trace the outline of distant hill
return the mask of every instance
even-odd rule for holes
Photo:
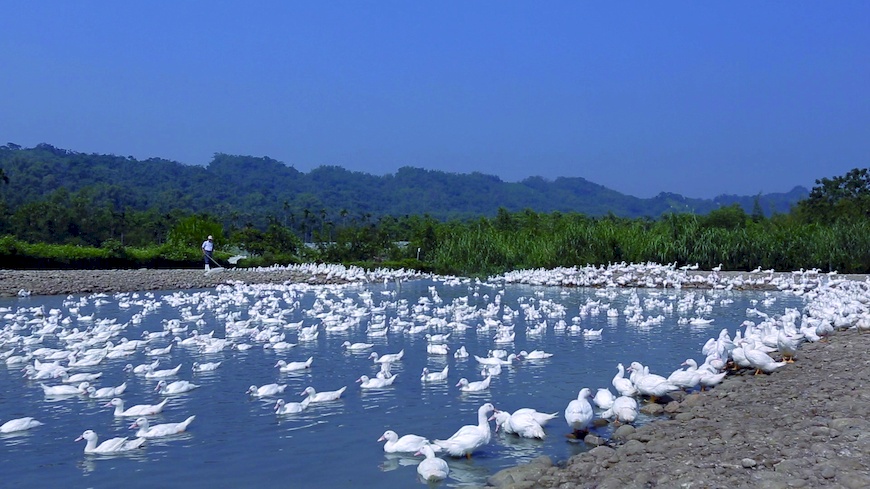
[[[349,171],[337,166],[321,166],[306,174],[271,158],[216,154],[208,166],[192,166],[157,158],[143,160],[113,155],[87,154],[56,148],[46,143],[26,149],[10,143],[0,147],[0,164],[10,181],[0,191],[9,208],[44,198],[61,189],[71,192],[86,191],[99,202],[111,202],[118,209],[153,209],[167,213],[178,209],[195,212],[205,212],[243,223],[263,223],[270,217],[284,223],[304,219],[313,214],[337,220],[345,217],[375,219],[385,216],[428,215],[438,220],[461,219],[495,215],[501,206],[512,212],[530,209],[539,212],[577,212],[591,216],[614,215],[627,218],[648,217],[655,218],[669,212],[690,212],[704,214],[720,207],[738,203],[750,214],[757,199],[765,214],[789,212],[789,208],[810,193],[805,187],[796,187],[789,192],[752,196],[722,195],[712,199],[692,199],[671,193],[662,193],[648,200],[629,196],[577,177],[549,180],[533,176],[520,182],[505,182],[495,176],[479,173],[459,174],[409,167],[400,168],[395,174],[379,176]]]

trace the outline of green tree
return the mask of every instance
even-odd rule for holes
[[[760,193],[755,196],[753,203],[753,207],[751,215],[752,222],[758,223],[764,221],[765,217],[760,201],[761,197]]]
[[[740,205],[735,203],[710,212],[702,221],[702,227],[709,228],[735,229],[745,227],[747,218],[747,214]]]
[[[816,186],[812,189],[808,198],[798,203],[797,208],[797,214],[804,222],[829,222],[841,219],[865,219],[870,216],[870,169],[866,168],[862,169],[854,168],[845,175],[829,179],[823,178],[816,181]]]
[[[219,246],[226,241],[223,238],[223,228],[221,224],[207,215],[203,214],[190,216],[182,219],[170,230],[167,241],[170,245],[184,247],[199,247],[209,234],[214,236],[215,242]]]

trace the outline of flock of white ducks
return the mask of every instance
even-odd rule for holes
[[[161,306],[151,293],[114,295],[121,307],[142,306],[127,325],[77,313],[90,301],[107,301],[109,296],[98,294],[80,299],[68,298],[65,311],[39,309],[4,311],[6,323],[0,334],[0,359],[9,367],[22,369],[29,379],[37,380],[46,397],[83,396],[108,399],[116,417],[135,417],[136,438],[116,437],[100,443],[95,432],[87,429],[79,438],[87,441],[85,453],[110,454],[137,450],[149,438],[170,436],[186,431],[196,416],[189,416],[182,422],[150,425],[147,417],[161,412],[168,400],[126,408],[122,398],[127,384],[96,388],[100,374],[72,371],[101,365],[106,359],[122,358],[140,352],[155,360],[124,369],[159,381],[156,390],[166,396],[188,392],[199,387],[187,380],[168,381],[180,373],[181,365],[159,370],[159,357],[171,354],[173,346],[196,348],[203,352],[254,348],[258,342],[265,349],[285,350],[296,345],[286,341],[286,331],[296,331],[298,342],[313,341],[321,330],[342,332],[359,324],[359,317],[371,316],[367,333],[372,338],[392,331],[426,335],[428,355],[447,355],[451,331],[470,329],[475,318],[484,318],[477,330],[493,334],[493,344],[511,343],[514,332],[499,321],[498,314],[527,316],[527,336],[541,335],[547,321],[537,321],[560,306],[541,301],[536,308],[524,303],[519,311],[500,306],[497,295],[493,311],[473,311],[458,300],[447,317],[424,316],[425,309],[408,310],[408,320],[398,318],[388,324],[369,294],[359,294],[369,309],[364,311],[349,304],[318,302],[308,314],[319,322],[311,327],[287,322],[268,300],[249,310],[251,318],[243,319],[229,308],[254,286],[219,286],[220,297],[204,294],[197,299],[226,321],[226,338],[196,332],[190,326],[202,323],[202,314],[194,314],[185,296],[168,295],[163,301],[182,310],[182,318],[164,322],[162,330],[145,332],[140,340],[123,337],[124,331]],[[867,317],[868,283],[845,280],[815,271],[787,274],[756,270],[735,276],[693,273],[692,268],[669,265],[621,263],[608,266],[516,271],[490,280],[508,283],[561,286],[688,288],[699,287],[730,290],[763,287],[805,295],[808,304],[804,312],[790,311],[773,318],[755,311],[761,322],[745,321],[732,337],[726,328],[702,347],[703,364],[690,359],[668,376],[655,374],[636,361],[627,370],[620,362],[612,384],[618,395],[600,387],[594,395],[586,386],[568,403],[564,414],[572,436],[579,437],[590,429],[597,406],[600,417],[623,423],[635,422],[639,398],[654,399],[678,390],[706,389],[723,381],[727,366],[753,368],[757,373],[770,373],[796,359],[802,341],[817,341],[838,329],[870,330]],[[385,452],[411,452],[424,457],[417,470],[426,481],[447,478],[450,469],[435,453],[467,457],[491,441],[490,421],[494,419],[497,431],[529,438],[544,438],[544,426],[556,416],[525,408],[510,413],[485,402],[478,410],[478,423],[460,427],[450,438],[432,440],[416,435],[399,436],[388,429],[382,438]],[[553,354],[538,350],[514,353],[494,349],[486,356],[473,355],[482,369],[482,381],[458,380],[457,387],[463,391],[480,392],[488,390],[493,374],[518,362],[544,360]],[[655,325],[659,316],[643,316],[639,302],[621,311],[593,302],[582,305],[579,317],[557,321],[553,328],[595,337],[604,331],[579,327],[584,314],[605,313],[609,319],[621,316],[641,326]],[[312,273],[326,273],[338,280],[366,283],[400,281],[421,277],[410,271],[364,271],[333,266],[301,266]],[[399,377],[390,372],[390,364],[401,361],[405,351],[387,354],[371,353],[370,358],[381,367],[376,376],[361,375],[358,380],[363,389],[388,388]],[[313,403],[340,400],[347,386],[323,393],[307,386],[302,403],[276,399],[275,412],[283,416],[304,411]],[[43,424],[32,417],[22,417],[0,424],[0,434],[34,429]],[[269,384],[249,387],[248,394],[256,398],[280,397],[287,385]],[[276,366],[283,373],[311,368],[312,357],[302,362],[279,361]],[[420,382],[445,382],[450,369],[432,372],[424,368]],[[697,307],[690,324],[708,324],[703,301],[683,307]],[[222,362],[196,362],[192,371],[205,372],[219,368]],[[373,349],[374,343],[343,343],[348,352]],[[288,284],[283,297],[292,303],[298,291]],[[55,338],[61,349],[41,346],[45,337]],[[468,358],[469,353],[462,344],[454,353],[455,358]],[[423,298],[441,304],[436,290],[430,289],[430,298]],[[170,342],[159,348],[148,343],[162,340]],[[643,304],[647,309],[674,305]],[[46,383],[60,378],[61,384]],[[444,282],[461,280],[447,277]]]

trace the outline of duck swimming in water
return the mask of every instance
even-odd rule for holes
[[[443,440],[435,440],[434,444],[450,455],[455,457],[466,456],[470,458],[472,453],[477,449],[486,444],[491,440],[491,432],[488,420],[490,413],[496,411],[495,407],[490,403],[485,403],[478,410],[478,425],[465,425],[455,432],[450,438]]]
[[[138,438],[131,440],[125,437],[118,437],[110,439],[98,444],[98,436],[93,430],[87,430],[74,441],[79,441],[83,439],[87,441],[84,451],[87,454],[115,454],[132,451],[142,446],[146,440],[145,438]]]

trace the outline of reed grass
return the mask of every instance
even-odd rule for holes
[[[519,225],[512,231],[498,230],[495,226],[480,223],[464,226],[454,223],[449,232],[444,234],[432,259],[434,269],[442,272],[484,275],[501,273],[518,268],[549,268],[558,266],[599,265],[615,262],[644,262],[673,263],[677,265],[696,264],[704,270],[720,265],[727,270],[749,270],[758,266],[780,270],[815,268],[824,271],[836,270],[845,273],[870,273],[870,223],[863,221],[839,221],[829,225],[788,221],[755,223],[749,220],[738,227],[729,228],[705,226],[701,218],[689,215],[668,216],[658,221],[615,219],[582,219],[561,216],[557,227],[545,215],[536,222],[534,229],[524,226],[521,218],[513,221]]]

